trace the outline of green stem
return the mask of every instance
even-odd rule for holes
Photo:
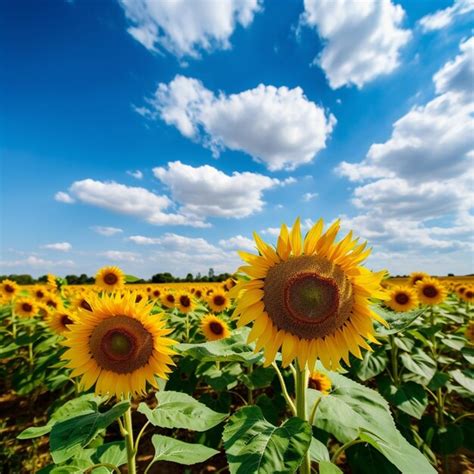
[[[397,387],[401,384],[400,383],[398,364],[398,349],[395,343],[395,338],[392,334],[389,337],[391,349],[391,357],[392,375],[395,386]]]
[[[301,369],[298,364],[296,371],[296,384],[295,388],[296,394],[296,415],[303,420],[308,421],[307,414],[306,403],[306,399],[308,379],[308,372],[306,368]],[[300,474],[311,474],[311,464],[309,448],[305,455],[302,463],[299,469]]]
[[[360,439],[355,439],[342,445],[334,454],[331,459],[331,463],[336,464],[337,460],[342,453],[350,447],[357,444],[366,442]]]
[[[314,404],[309,418],[308,421],[310,425],[313,425],[317,409],[323,397],[323,395],[321,395],[316,401]]]
[[[186,313],[185,320],[185,327],[186,333],[185,337],[186,343],[189,343],[189,335],[190,331],[189,324],[189,313]]]
[[[453,422],[453,424],[457,423],[458,422],[464,418],[469,417],[470,417],[474,418],[474,413],[466,413],[456,418]]]
[[[123,421],[125,432],[125,440],[127,452],[127,456],[128,474],[136,474],[136,454],[134,445],[133,434],[132,419],[131,408],[130,406],[123,416]]]
[[[254,403],[253,393],[252,388],[248,387],[248,403],[249,405],[253,405]],[[249,378],[252,374],[253,370],[253,364],[250,364],[248,368],[248,372]]]
[[[276,362],[272,362],[272,365],[277,374],[281,386],[282,392],[282,393],[293,415],[296,416],[296,408],[288,393],[286,385],[283,377],[280,371]]]
[[[146,429],[149,426],[150,422],[151,421],[147,421],[143,426],[140,431],[136,438],[134,448],[134,452],[136,456],[137,453],[140,440]]]
[[[14,341],[16,338],[17,331],[16,324],[16,315],[14,309],[14,305],[12,304],[11,314],[12,326],[12,334]]]

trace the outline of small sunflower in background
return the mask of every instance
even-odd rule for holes
[[[135,295],[135,302],[138,303],[142,301],[143,300],[147,301],[148,299],[148,294],[142,291],[133,291],[135,292],[131,292]]]
[[[461,300],[468,303],[472,303],[474,299],[474,288],[470,287],[469,287],[465,289],[465,290],[460,296]]]
[[[308,387],[319,391],[325,395],[329,394],[330,390],[331,390],[332,386],[331,380],[325,374],[315,371],[310,374],[308,383]]]
[[[70,326],[74,323],[74,317],[70,311],[64,308],[63,307],[60,311],[53,312],[49,315],[47,319],[47,323],[51,330],[56,333],[61,335],[68,330]]]
[[[458,297],[461,299],[464,293],[467,289],[467,285],[463,284],[461,284],[456,286],[455,291]]]
[[[202,298],[203,294],[201,290],[200,289],[196,289],[194,293],[195,298],[199,299],[198,300]]]
[[[88,301],[89,297],[89,296],[82,293],[73,298],[72,303],[73,306],[77,309],[81,308],[88,311],[91,311],[92,309]]]
[[[282,224],[276,248],[268,245],[254,232],[258,255],[242,251],[238,253],[249,265],[240,267],[239,271],[246,273],[251,280],[239,282],[230,292],[230,296],[240,296],[233,315],[239,318],[238,327],[254,322],[247,342],[256,341],[255,351],[265,350],[265,367],[274,361],[277,352],[281,347],[283,368],[287,366],[297,357],[301,371],[307,366],[312,371],[318,357],[327,369],[339,369],[341,358],[349,365],[349,351],[361,359],[360,347],[372,350],[366,341],[377,342],[372,322],[376,320],[386,325],[385,321],[371,309],[372,299],[388,299],[380,285],[386,271],[375,273],[359,265],[370,253],[366,243],[360,244],[350,231],[340,242],[335,242],[341,224],[338,220],[323,233],[324,222],[320,219],[310,230],[302,241],[299,217],[290,231]]]
[[[32,317],[39,313],[39,308],[36,302],[31,298],[20,298],[15,301],[15,313],[21,316],[26,317]]]
[[[227,324],[221,319],[213,315],[206,315],[201,321],[201,329],[204,335],[208,341],[213,341],[223,339],[229,337],[230,331]]]
[[[48,293],[42,302],[48,307],[56,309],[60,308],[62,306],[62,302],[61,301],[57,296],[50,293]]]
[[[185,314],[190,312],[194,310],[195,305],[193,300],[190,294],[185,292],[178,294],[176,300],[176,305],[180,312],[185,313]]]
[[[176,307],[176,299],[175,295],[172,292],[168,291],[162,295],[160,299],[163,306],[167,308],[171,309]]]
[[[430,277],[427,273],[423,272],[412,272],[409,277],[408,285],[409,284],[415,286],[418,282]]]
[[[65,338],[64,345],[68,347],[62,358],[67,361],[67,367],[73,369],[71,376],[80,377],[84,391],[95,385],[95,393],[99,395],[132,396],[145,394],[147,382],[154,387],[158,388],[155,376],[165,379],[171,370],[169,366],[174,364],[171,356],[176,353],[171,347],[177,342],[167,337],[172,331],[166,328],[164,320],[160,314],[151,315],[153,304],[143,300],[136,304],[133,295],[120,296],[112,293],[101,296],[97,295],[90,301],[92,312],[81,310],[79,316],[64,334]]]
[[[108,266],[100,269],[97,273],[95,279],[95,284],[102,289],[110,291],[114,291],[120,289],[124,286],[125,282],[125,276],[122,270],[115,266]]]
[[[404,286],[396,286],[387,291],[390,299],[386,301],[386,305],[396,312],[404,312],[409,311],[417,307],[419,303],[416,291],[412,287]]]
[[[35,285],[30,291],[30,293],[34,299],[38,302],[44,302],[49,293],[45,287],[40,285]]]
[[[208,304],[211,310],[217,313],[223,312],[228,308],[230,304],[230,300],[228,296],[225,292],[221,291],[216,291],[208,296]]]
[[[148,293],[152,296],[150,297],[157,300],[161,298],[161,291],[157,288],[153,288],[155,289],[149,289],[152,290]]]
[[[17,283],[9,279],[6,279],[1,282],[0,287],[0,291],[7,301],[9,301],[18,293],[19,289],[19,287]]]
[[[430,305],[435,305],[439,304],[443,302],[447,295],[447,290],[437,278],[428,277],[420,281],[416,284],[416,288],[419,301],[423,304]]]

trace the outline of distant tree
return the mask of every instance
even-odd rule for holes
[[[456,276],[452,273],[448,273],[448,276],[451,277]]]
[[[153,283],[170,283],[176,281],[175,277],[170,273],[168,272],[164,272],[166,273],[158,273],[152,276],[151,281]]]
[[[188,282],[192,282],[194,280],[193,275],[192,273],[188,273],[185,278],[185,281]]]
[[[209,268],[208,273],[208,275],[209,281],[213,281],[213,279],[215,275],[214,269],[213,268]]]
[[[47,282],[47,275],[42,275],[44,276],[40,276],[37,280],[39,282]]]

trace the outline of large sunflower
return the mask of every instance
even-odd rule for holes
[[[393,286],[388,292],[390,299],[386,303],[391,309],[397,312],[402,312],[409,311],[414,308],[418,306],[418,298],[416,292],[412,287],[404,286]]]
[[[168,365],[174,365],[171,355],[176,353],[169,347],[177,342],[165,337],[172,331],[165,328],[165,323],[159,314],[150,315],[152,305],[144,300],[136,304],[134,294],[122,296],[118,294],[108,294],[101,297],[96,296],[89,301],[93,311],[80,310],[80,315],[65,335],[66,339],[63,344],[70,347],[62,357],[68,361],[67,366],[73,369],[72,376],[82,376],[81,383],[86,391],[95,384],[95,393],[107,395],[136,395],[145,393],[146,382],[157,388],[156,375],[162,378],[167,378],[167,373],[172,372]]]
[[[6,279],[0,283],[0,291],[5,298],[6,300],[10,301],[17,293],[19,289],[18,284],[12,280]]]
[[[230,333],[229,329],[226,323],[221,319],[213,315],[209,314],[201,320],[201,329],[207,340],[213,341],[229,337]]]
[[[351,232],[336,244],[335,240],[341,224],[337,221],[323,234],[323,221],[319,220],[308,232],[302,243],[299,217],[290,232],[282,225],[276,248],[266,244],[255,232],[254,236],[259,255],[242,252],[238,254],[249,264],[238,269],[250,277],[249,281],[241,281],[229,292],[231,296],[241,294],[234,315],[239,317],[238,326],[254,322],[248,341],[256,341],[255,351],[265,348],[265,365],[271,364],[278,350],[282,347],[282,364],[287,367],[296,357],[302,370],[307,364],[311,372],[318,357],[326,368],[338,369],[341,357],[348,365],[350,352],[361,358],[360,347],[371,350],[365,339],[375,342],[372,318],[386,325],[384,320],[370,309],[370,300],[374,298],[387,299],[379,284],[386,272],[374,273],[359,265],[370,253],[365,243],[359,244]]]
[[[125,276],[121,269],[115,266],[109,266],[101,268],[96,274],[95,281],[96,285],[103,289],[107,290],[112,291],[119,289],[123,287],[125,282]]]
[[[420,281],[416,284],[416,288],[418,296],[418,298],[422,304],[431,305],[436,305],[442,303],[446,297],[447,293],[446,289],[438,279],[429,277]]]

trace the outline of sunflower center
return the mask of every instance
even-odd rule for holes
[[[314,378],[310,378],[309,381],[309,388],[321,391],[322,387],[321,380],[319,379]]]
[[[80,306],[84,309],[88,311],[92,311],[92,309],[90,305],[87,301],[83,299],[80,304]]]
[[[89,342],[89,347],[93,356],[100,368],[121,374],[126,373],[130,373],[147,364],[153,352],[153,338],[151,333],[149,333],[141,323],[132,317],[119,315],[104,320],[98,324],[92,333]]]
[[[23,311],[27,312],[31,312],[33,308],[31,304],[27,303],[23,303],[22,306]]]
[[[40,290],[39,289],[36,293],[36,295],[38,298],[42,298],[44,297],[44,293]]]
[[[67,315],[63,315],[61,318],[61,322],[62,326],[66,327],[67,325],[72,324],[73,324],[73,322]]]
[[[202,294],[203,293],[199,290],[198,289],[195,293],[195,295],[198,297],[196,298],[201,298]]]
[[[395,300],[398,304],[403,305],[407,304],[409,302],[409,298],[407,294],[403,293],[399,293],[395,295]]]
[[[307,339],[320,338],[332,333],[349,319],[352,310],[353,300],[353,292],[350,280],[339,267],[323,257],[315,255],[305,255],[291,258],[274,266],[269,269],[265,279],[263,301],[268,315],[277,328],[285,330],[296,336]]]
[[[117,283],[118,281],[118,277],[116,274],[112,273],[107,273],[103,278],[105,283],[109,285],[113,285]]]
[[[173,295],[167,295],[167,297],[166,298],[168,302],[173,303],[175,302],[175,299]]]
[[[473,296],[473,292],[471,291],[467,291],[466,290],[465,295],[468,298],[472,298]]]
[[[415,284],[419,281],[423,280],[423,277],[421,276],[417,276],[413,278],[413,284]]]
[[[182,306],[187,308],[188,307],[191,305],[191,301],[189,297],[185,295],[180,297],[180,303]]]
[[[139,294],[136,296],[135,302],[137,303],[140,302],[143,298],[143,296]]]
[[[423,288],[423,294],[428,298],[433,298],[437,296],[438,295],[438,291],[437,288],[432,285],[428,285]]]
[[[211,322],[209,325],[210,330],[216,335],[221,335],[223,332],[223,328],[221,324],[217,322]]]
[[[14,288],[11,285],[7,284],[6,284],[4,288],[7,293],[12,293],[14,292]]]
[[[225,304],[226,302],[225,298],[221,295],[216,295],[213,299],[214,304],[218,306],[221,306]]]
[[[153,292],[153,296],[158,297],[159,297],[161,293],[160,292],[159,290],[154,290]]]

